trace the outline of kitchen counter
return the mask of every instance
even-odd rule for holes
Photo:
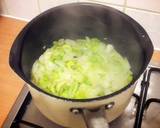
[[[7,116],[15,102],[19,94],[23,88],[24,82],[10,69],[8,61],[10,48],[15,38],[22,28],[25,26],[26,22],[9,18],[4,17],[0,16],[0,128],[1,128],[3,123],[6,119]]]
[[[0,16],[0,83],[1,81],[0,88],[0,126],[1,128],[4,122],[7,118],[17,99],[24,87],[24,81],[21,80],[10,68],[8,62],[8,60],[10,48],[15,38],[20,31],[26,24],[26,23],[27,22],[18,20]],[[155,64],[160,64],[160,51],[155,51],[153,56],[152,60],[154,63]]]

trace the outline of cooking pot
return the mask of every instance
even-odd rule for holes
[[[107,123],[115,119],[122,114],[124,110],[128,104],[134,91],[137,80],[140,76],[145,70],[152,56],[153,52],[153,46],[151,41],[149,37],[143,28],[134,20],[125,14],[117,10],[107,6],[97,4],[89,3],[74,3],[72,4],[68,4],[52,8],[46,11],[39,15],[27,24],[24,28],[19,34],[14,42],[10,51],[9,63],[12,69],[26,82],[28,86],[34,102],[38,109],[49,119],[65,127],[76,128],[82,128],[86,127],[93,128],[105,128],[109,127]],[[111,94],[100,97],[87,99],[69,99],[53,95],[46,92],[37,87],[36,85],[31,82],[31,69],[33,64],[39,57],[47,48],[51,47],[53,41],[61,38],[74,39],[83,38],[87,36],[90,37],[95,37],[99,39],[104,42],[108,42],[114,46],[114,47],[122,56],[127,58],[131,66],[131,69],[133,73],[133,78],[132,82],[125,87]]]

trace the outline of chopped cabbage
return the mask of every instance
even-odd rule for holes
[[[35,62],[32,67],[31,76],[32,82],[40,88],[49,93],[55,95],[62,97],[76,99],[80,99],[93,98],[110,94],[118,90],[119,90],[127,85],[131,82],[133,78],[133,74],[130,69],[131,69],[130,65],[127,59],[121,56],[114,48],[111,44],[106,44],[102,42],[96,38],[90,38],[86,37],[85,39],[69,40],[71,39],[62,39],[53,42],[53,46],[45,51]]]

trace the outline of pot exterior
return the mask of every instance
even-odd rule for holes
[[[43,114],[49,119],[54,122],[65,127],[74,128],[86,128],[84,120],[81,114],[78,114],[76,115],[70,111],[72,107],[73,108],[96,108],[107,104],[111,102],[113,102],[115,103],[113,107],[110,109],[106,110],[106,113],[107,121],[110,122],[115,119],[122,114],[124,110],[127,106],[130,100],[135,88],[135,85],[133,85],[129,88],[122,92],[116,95],[109,98],[104,99],[100,100],[91,101],[87,102],[76,102],[68,101],[52,97],[44,93],[40,92],[28,84],[28,86],[35,104],[37,107],[41,112]]]

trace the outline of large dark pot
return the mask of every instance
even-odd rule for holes
[[[72,4],[68,4],[53,8],[41,14],[28,23],[25,27],[20,33],[14,42],[10,52],[10,56],[9,60],[11,68],[26,82],[29,88],[32,95],[34,101],[36,105],[43,114],[51,120],[59,124],[67,127],[78,128],[84,128],[86,120],[88,127],[98,127],[102,128],[108,126],[103,117],[106,116],[108,122],[112,121],[120,115],[124,110],[128,104],[135,88],[135,84],[137,80],[140,76],[145,70],[151,58],[153,51],[153,46],[151,41],[144,29],[135,21],[131,18],[125,14],[115,9],[103,5],[87,3],[76,3]],[[44,47],[49,48],[54,40],[57,40],[61,38],[68,38],[72,39],[83,38],[86,36],[91,37],[96,37],[105,42],[105,38],[114,46],[116,50],[129,60],[134,75],[134,79],[130,84],[118,91],[108,95],[96,98],[90,99],[77,100],[73,99],[68,99],[49,94],[45,92],[39,88],[31,82],[30,77],[31,68],[34,62],[44,51]],[[76,115],[79,111],[81,114]],[[96,125],[92,125],[95,123],[96,121]],[[83,119],[84,116],[85,122]]]

